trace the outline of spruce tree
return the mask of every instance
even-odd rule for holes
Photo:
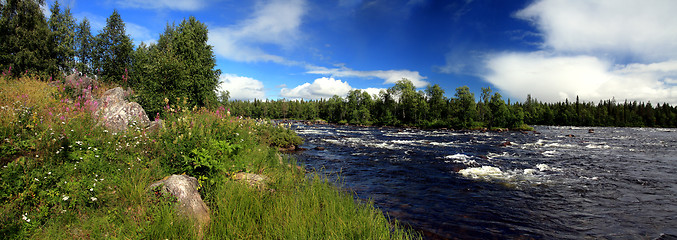
[[[49,64],[49,55],[48,42],[49,30],[44,16],[39,6],[44,5],[44,0],[7,0],[0,2],[0,66],[3,71],[7,71],[11,66],[11,75],[16,76],[27,72],[34,73],[43,73],[47,71]]]
[[[100,75],[105,82],[115,82],[127,86],[128,72],[131,66],[133,54],[133,44],[131,39],[125,32],[125,25],[117,11],[115,9],[107,20],[107,24],[101,32],[97,35],[96,42],[96,53],[94,62],[97,69],[96,73]]]
[[[94,51],[94,39],[91,33],[90,24],[88,19],[84,18],[77,28],[76,41],[76,56],[77,60],[76,69],[81,72],[85,74],[91,74],[92,63]]]
[[[62,11],[57,0],[51,8],[51,15],[48,22],[49,27],[51,31],[50,36],[50,59],[51,61],[50,72],[53,76],[61,74],[68,74],[75,66],[74,58],[75,56],[75,21],[68,7]]]

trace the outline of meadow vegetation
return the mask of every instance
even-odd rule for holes
[[[234,117],[223,107],[212,110],[180,104],[167,104],[162,115],[164,127],[154,132],[131,124],[128,131],[113,133],[98,125],[88,105],[60,84],[40,81],[25,74],[17,78],[0,77],[0,162],[0,239],[79,239],[83,238],[146,239],[407,239],[420,237],[384,215],[369,202],[356,201],[351,193],[339,189],[326,176],[297,169],[294,159],[278,154],[277,147],[301,140],[294,132],[268,121]],[[172,174],[186,174],[197,178],[200,184],[199,192],[211,210],[211,221],[203,233],[198,233],[191,221],[177,216],[175,199],[148,190],[147,185]],[[233,179],[233,175],[239,172],[263,174],[268,178],[265,189],[254,188]]]

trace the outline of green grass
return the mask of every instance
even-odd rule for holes
[[[293,132],[268,122],[230,117],[221,109],[213,111],[182,106],[169,106],[164,119],[164,127],[158,132],[148,132],[133,126],[126,132],[114,134],[97,125],[89,111],[94,103],[73,96],[63,87],[57,87],[27,77],[16,80],[0,78],[0,162],[0,239],[302,239],[407,239],[420,237],[417,233],[405,230],[395,221],[389,219],[370,203],[356,202],[352,194],[340,190],[324,177],[296,169],[294,159],[281,158],[276,150],[278,146],[301,143]],[[176,199],[160,196],[145,188],[151,183],[169,175],[184,173],[199,179],[201,195],[211,210],[211,220],[201,233],[190,220],[176,217]],[[236,172],[248,172],[267,175],[266,189],[256,189],[231,179]]]

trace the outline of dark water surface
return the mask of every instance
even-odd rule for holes
[[[553,127],[541,126],[535,130],[541,133],[458,131],[437,130],[429,131],[408,129],[294,124],[293,127],[306,141],[303,147],[310,149],[297,154],[297,158],[308,167],[320,170],[331,175],[338,174],[342,177],[343,186],[352,190],[362,199],[372,199],[377,206],[394,218],[424,232],[429,239],[580,239],[586,238],[627,239],[670,239],[677,236],[677,132],[673,129],[639,128],[594,128],[594,133],[588,133],[588,128]],[[507,141],[511,142],[510,146],[500,146]]]

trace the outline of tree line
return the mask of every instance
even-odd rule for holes
[[[105,27],[95,35],[92,34],[89,20],[85,18],[78,23],[68,7],[62,8],[57,0],[50,8],[50,17],[46,17],[41,10],[41,6],[45,6],[45,0],[0,0],[0,68],[5,76],[17,78],[21,76],[30,75],[47,81],[62,80],[64,76],[77,73],[94,77],[101,82],[133,88],[136,92],[133,99],[140,103],[151,117],[161,113],[164,106],[185,101],[184,105],[213,107],[218,103],[215,91],[218,83],[219,70],[214,69],[217,63],[211,46],[207,44],[207,27],[192,16],[178,24],[168,24],[164,33],[160,35],[157,43],[145,44],[135,47],[131,38],[126,32],[125,24],[120,15],[115,9],[107,19]]]
[[[31,74],[45,80],[58,79],[75,72],[96,77],[103,82],[133,88],[137,93],[132,97],[142,105],[151,118],[162,115],[167,106],[176,105],[214,108],[223,105],[231,109],[231,114],[259,118],[323,119],[330,122],[366,125],[407,126],[466,129],[495,128],[528,129],[528,125],[624,126],[677,127],[677,109],[666,103],[653,105],[649,103],[627,102],[619,103],[612,99],[595,104],[591,102],[572,102],[544,103],[527,96],[525,103],[505,101],[500,93],[484,87],[478,99],[466,86],[457,88],[452,98],[445,97],[445,91],[436,83],[419,92],[409,80],[404,79],[375,96],[358,89],[350,91],[346,97],[336,96],[327,99],[311,100],[278,100],[230,101],[227,92],[216,93],[220,71],[215,69],[216,63],[212,47],[207,44],[208,28],[192,16],[178,24],[168,24],[156,43],[144,44],[135,47],[118,12],[114,10],[106,21],[106,25],[97,35],[92,34],[89,21],[85,18],[78,23],[68,7],[62,8],[57,0],[51,7],[48,19],[39,8],[45,4],[44,0],[0,0],[0,68],[5,76],[16,77]]]
[[[544,103],[531,98],[530,94],[524,103],[505,101],[499,92],[493,92],[491,88],[483,88],[478,101],[467,86],[457,88],[453,98],[445,98],[445,91],[436,84],[430,85],[423,91],[417,91],[410,80],[403,79],[387,90],[382,90],[377,96],[358,89],[350,91],[346,97],[334,96],[328,99],[310,100],[256,100],[250,101],[228,100],[227,96],[219,100],[230,109],[232,114],[257,118],[315,120],[321,119],[332,123],[366,125],[397,126],[412,126],[426,128],[478,129],[489,128],[530,129],[528,125],[596,126],[643,127],[677,127],[677,108],[666,103],[654,105],[635,101],[619,103],[614,100],[601,101],[597,104],[590,102],[580,102],[577,97],[575,102]]]

